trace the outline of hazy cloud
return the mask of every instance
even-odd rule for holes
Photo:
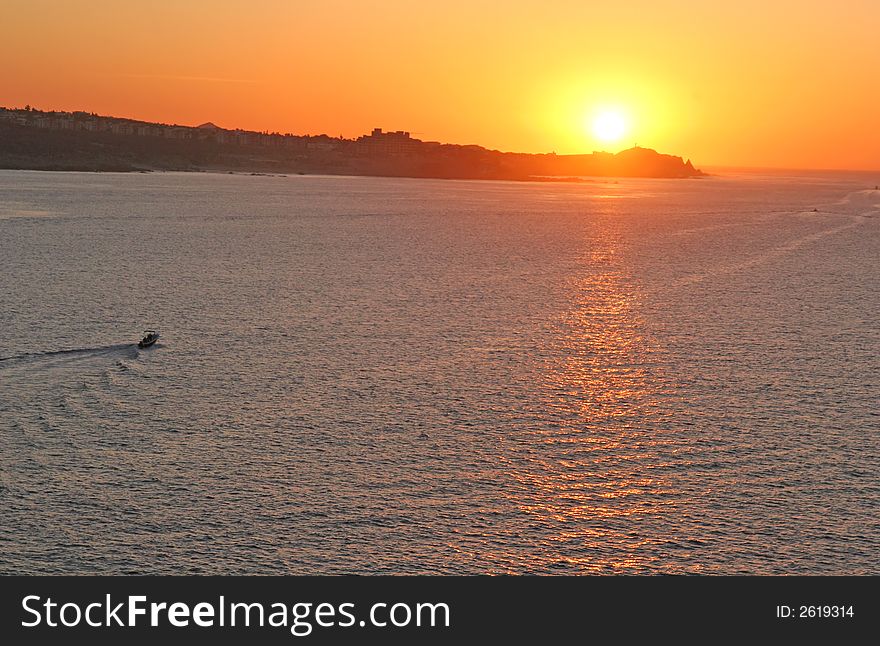
[[[113,76],[127,78],[165,80],[197,82],[230,83],[255,84],[262,82],[257,79],[242,79],[214,77],[191,76],[173,75],[149,74],[117,74]]]

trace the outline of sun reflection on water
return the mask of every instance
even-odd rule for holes
[[[571,308],[561,313],[557,323],[559,334],[548,342],[560,345],[547,355],[562,358],[547,365],[543,377],[544,420],[522,437],[522,445],[534,447],[510,474],[517,483],[515,505],[537,523],[535,546],[531,551],[532,566],[538,564],[563,571],[635,572],[648,569],[659,551],[648,548],[663,540],[656,531],[665,516],[675,511],[677,492],[670,471],[681,466],[684,456],[677,456],[672,422],[666,402],[659,348],[646,332],[646,325],[639,310],[640,288],[625,272],[615,237],[607,232],[590,237],[587,250],[570,278]]]

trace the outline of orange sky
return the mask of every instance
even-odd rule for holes
[[[356,136],[376,127],[411,130],[415,137],[518,151],[573,153],[640,145],[692,158],[697,165],[880,169],[880,3],[876,0],[740,0],[721,3],[699,0],[589,2],[554,0],[341,1],[337,0],[190,0],[139,2],[94,0],[4,0],[0,12],[0,105],[95,111],[104,114],[194,125],[210,120],[222,126],[286,132]],[[588,125],[591,115],[607,106],[626,114],[630,129],[624,141],[610,146],[595,141]]]

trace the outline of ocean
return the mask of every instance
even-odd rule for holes
[[[628,179],[549,183],[187,173],[107,174],[0,171],[0,574],[114,574],[880,574],[880,194],[877,174],[728,172],[698,180]],[[161,340],[149,349],[135,346],[144,328],[159,329]]]

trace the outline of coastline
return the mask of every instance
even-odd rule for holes
[[[22,170],[99,172],[200,171],[279,174],[307,174],[444,179],[478,179],[520,181],[580,182],[587,178],[630,177],[657,178],[692,178],[706,175],[687,159],[636,146],[616,153],[597,151],[587,154],[523,153],[495,151],[479,146],[422,141],[403,131],[385,132],[376,127],[371,134],[352,139],[322,135],[299,135],[226,130],[209,123],[196,127],[172,126],[83,113],[66,113],[0,109],[0,168]]]
[[[119,167],[59,167],[55,166],[39,167],[14,167],[0,166],[0,171],[10,171],[44,173],[134,174],[147,174],[176,173],[199,174],[232,175],[246,177],[349,177],[397,179],[410,179],[456,181],[580,184],[603,183],[616,183],[620,180],[631,179],[658,179],[681,180],[692,179],[697,180],[715,177],[716,173],[702,173],[698,175],[686,177],[667,177],[624,175],[565,176],[485,177],[455,176],[439,176],[408,174],[387,174],[336,172],[329,171],[319,172],[267,172],[202,168],[157,168],[151,169]]]

